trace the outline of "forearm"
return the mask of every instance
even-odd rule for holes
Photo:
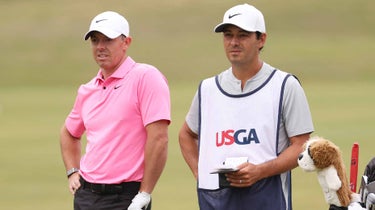
[[[302,152],[303,148],[303,144],[307,141],[310,135],[308,134],[302,134],[304,135],[294,136],[296,137],[291,137],[291,145],[285,150],[275,159],[266,162],[257,166],[258,169],[261,173],[261,178],[264,178],[280,174],[293,169],[298,166],[297,159],[298,159],[298,155]]]
[[[79,168],[80,161],[81,155],[81,141],[77,138],[73,138],[68,131],[64,125],[61,129],[60,136],[60,145],[62,157],[66,170],[68,170],[72,168]]]
[[[65,167],[66,171],[67,171],[73,168],[80,168],[81,146],[81,141],[77,138],[73,137],[66,128],[67,127],[63,126],[60,133],[60,144],[62,157]],[[78,173],[75,173],[70,175],[68,182],[69,182],[69,188],[70,192],[74,195],[76,191],[80,186],[79,177]]]
[[[148,137],[145,148],[145,165],[144,174],[140,190],[142,192],[146,192],[151,194],[155,187],[162,173],[166,163],[168,150],[168,123],[163,121],[151,126],[147,127],[148,133]]]
[[[186,162],[190,168],[195,178],[197,179],[198,175],[198,158],[199,160],[198,154],[199,156],[198,148],[197,135],[191,131],[187,124],[185,122],[182,127],[179,134],[179,142],[181,151],[184,158]]]

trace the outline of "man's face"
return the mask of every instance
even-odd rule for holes
[[[242,29],[238,27],[233,25],[229,25],[224,29],[223,33],[223,37],[224,47],[228,60],[233,64],[247,64],[250,62],[256,61],[258,59],[260,48],[264,46],[265,40],[265,34],[262,34],[258,40],[255,32],[249,32]]]
[[[114,72],[121,64],[126,57],[126,52],[130,44],[131,39],[128,37],[120,36],[114,39],[110,39],[103,34],[99,32],[92,32],[92,35],[90,37],[93,57],[98,65],[103,69],[108,72]]]

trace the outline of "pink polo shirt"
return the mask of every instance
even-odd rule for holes
[[[96,77],[86,84],[80,86],[73,109],[66,119],[65,124],[69,132],[75,137],[80,138],[86,131],[87,144],[85,153],[81,159],[80,166],[80,173],[85,180],[95,183],[118,183],[132,181],[141,181],[143,177],[144,165],[144,150],[146,139],[146,133],[145,126],[150,123],[160,120],[166,120],[170,121],[170,96],[166,78],[155,67],[145,64],[136,63],[132,58],[128,57],[124,62],[110,77],[105,80],[102,79],[100,70]]]

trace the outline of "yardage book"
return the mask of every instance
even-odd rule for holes
[[[239,170],[238,167],[240,165],[243,163],[248,162],[248,157],[229,157],[231,158],[226,158],[226,159],[223,164],[219,166],[214,168],[213,171],[210,172],[210,174],[223,173],[234,172]]]

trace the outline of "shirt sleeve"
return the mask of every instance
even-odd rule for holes
[[[80,89],[78,90],[78,94],[77,96],[73,107],[71,111],[67,117],[65,121],[65,125],[67,129],[71,135],[77,138],[81,138],[85,130],[85,128],[81,115],[81,111],[82,104],[80,98]]]
[[[153,122],[160,120],[166,120],[170,122],[171,120],[170,109],[171,111],[170,98],[170,93],[167,80],[162,74],[162,73],[155,68],[150,68],[149,71],[146,71],[141,81],[139,88],[140,107],[141,115],[143,120],[144,126]]]
[[[198,96],[198,92],[197,90],[194,96],[189,110],[187,114],[185,119],[188,126],[194,133],[198,134],[199,124],[199,118],[198,120],[199,114],[199,103]]]
[[[306,95],[301,85],[298,80],[294,77],[289,77],[285,85],[285,91],[283,107],[283,112],[282,114],[285,127],[287,134],[290,137],[307,133],[310,133],[314,131],[314,128],[310,110]]]

